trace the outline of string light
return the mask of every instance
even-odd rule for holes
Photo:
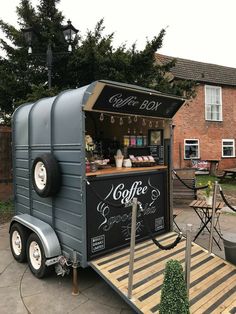
[[[154,125],[157,129],[161,124],[164,129],[165,125],[165,121],[164,120],[161,122],[155,119],[155,121],[151,120],[147,120],[144,118],[139,118],[142,119],[142,127],[144,127],[148,125],[149,128],[152,128]],[[130,116],[123,116],[117,115],[117,117],[120,126],[124,125],[124,120],[126,120],[128,124],[132,124],[134,122],[138,122],[139,120],[138,116],[136,115],[135,114],[133,118]],[[110,123],[113,124],[117,121],[115,121],[115,116],[108,114],[100,113],[99,119],[102,123],[104,121],[106,116],[110,117]]]
[[[115,123],[115,119],[112,115],[111,118],[110,122],[113,124]]]
[[[99,118],[101,122],[104,121],[104,114],[102,112],[100,115],[100,118]]]

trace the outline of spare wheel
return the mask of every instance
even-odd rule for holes
[[[60,187],[61,178],[60,173],[60,171],[58,163],[55,157],[51,154],[47,153],[40,156],[35,159],[33,163],[32,170],[32,180],[34,188],[36,192],[39,196],[44,197],[54,196],[58,191]]]

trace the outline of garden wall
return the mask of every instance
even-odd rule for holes
[[[11,198],[13,193],[12,182],[12,167],[11,146],[11,128],[6,126],[0,126],[0,201],[5,201]]]

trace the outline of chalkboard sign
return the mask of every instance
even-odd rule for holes
[[[160,95],[154,92],[146,93],[139,91],[106,85],[93,105],[93,109],[96,110],[120,113],[133,114],[158,117],[172,118],[179,108],[180,108],[184,101],[182,99],[176,98],[170,96]]]
[[[88,260],[113,250],[130,243],[131,225],[131,214],[132,208],[122,206],[127,202],[131,201],[133,197],[137,197],[139,202],[141,202],[144,209],[144,213],[146,217],[151,230],[155,234],[167,231],[168,226],[167,219],[167,179],[166,170],[156,172],[152,171],[146,173],[109,176],[98,177],[90,180],[90,185],[87,186],[87,240]],[[138,215],[136,227],[136,239],[137,241],[147,236],[147,232],[140,215],[140,210],[138,210]],[[116,206],[121,204],[121,208]]]

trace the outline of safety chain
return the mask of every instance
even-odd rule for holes
[[[236,212],[236,208],[235,208],[231,205],[229,204],[226,198],[220,185],[219,184],[219,188],[220,194],[224,202],[229,208],[235,212]]]
[[[172,170],[174,174],[182,184],[186,186],[187,188],[195,191],[208,188],[208,185],[200,187],[191,187],[184,182],[178,175],[175,170]]]
[[[144,214],[144,210],[142,206],[141,202],[138,202],[138,203],[140,210],[141,216],[143,220],[144,224],[145,227],[148,232],[151,239],[156,246],[162,250],[169,250],[174,248],[179,243],[182,238],[182,233],[179,233],[177,237],[176,238],[173,243],[167,245],[163,245],[157,240],[155,238],[146,220],[146,218]]]

